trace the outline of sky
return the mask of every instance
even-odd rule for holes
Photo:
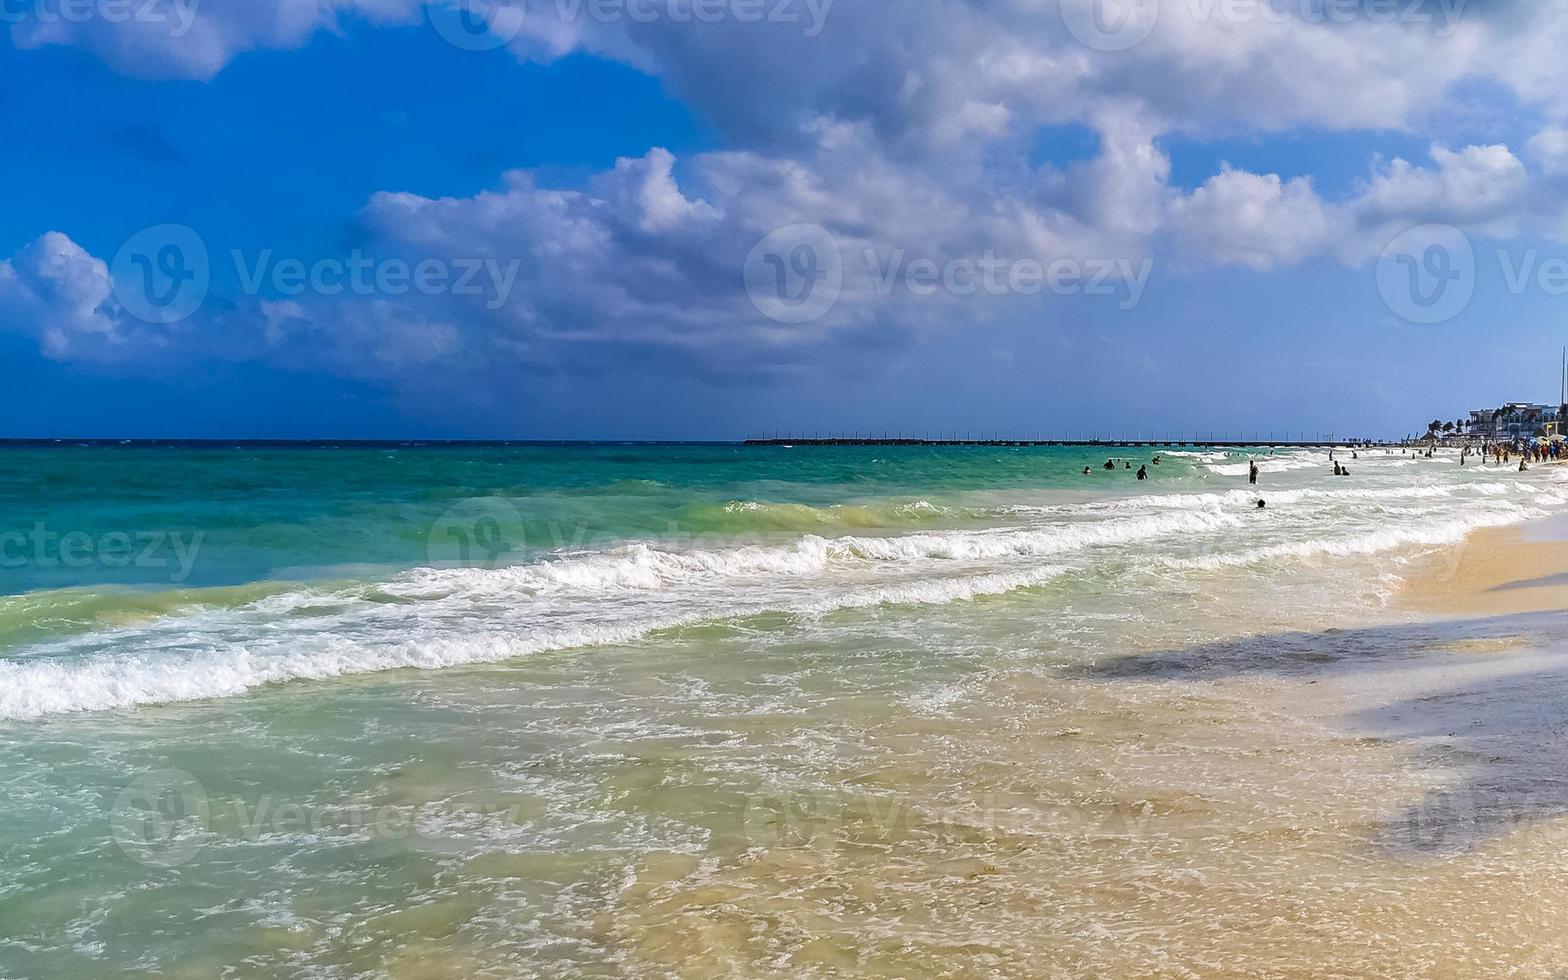
[[[1507,400],[1556,400],[1568,314],[1568,0],[94,0],[0,0],[0,258],[0,437],[726,439],[777,433],[980,433],[1020,436],[1397,436]]]

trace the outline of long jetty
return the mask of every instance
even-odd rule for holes
[[[748,438],[744,445],[761,447],[862,446],[919,446],[1030,447],[1173,448],[1222,449],[1298,447],[1307,448],[1370,448],[1407,446],[1411,443],[1356,439],[1226,439],[1115,437],[1084,439],[959,438],[886,436],[880,437],[782,437]]]

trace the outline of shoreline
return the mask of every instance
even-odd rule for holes
[[[1476,529],[1458,543],[1418,562],[1395,597],[1398,608],[1445,617],[1480,615],[1489,616],[1568,610],[1568,517],[1556,516],[1519,524]]]

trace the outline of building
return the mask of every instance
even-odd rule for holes
[[[1508,403],[1497,409],[1474,410],[1470,412],[1469,434],[1473,437],[1500,440],[1511,440],[1536,436],[1545,433],[1548,425],[1556,423],[1562,413],[1562,407],[1533,403],[1515,403]]]
[[[1467,428],[1473,434],[1490,436],[1494,435],[1496,418],[1499,410],[1494,409],[1470,410],[1470,421]]]

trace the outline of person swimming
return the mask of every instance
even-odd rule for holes
[[[1147,466],[1140,466],[1137,472],[1136,476],[1139,481],[1143,481],[1148,479]]]
[[[1106,463],[1104,464],[1103,469],[1108,471],[1116,469],[1115,468],[1113,459],[1107,459]]]
[[[1091,467],[1085,466],[1082,471],[1082,475],[1092,475]]]
[[[1257,509],[1261,510],[1266,508],[1266,501],[1263,499],[1259,499],[1257,502]]]
[[[1258,483],[1259,469],[1255,461],[1249,463],[1249,485],[1255,485]]]

